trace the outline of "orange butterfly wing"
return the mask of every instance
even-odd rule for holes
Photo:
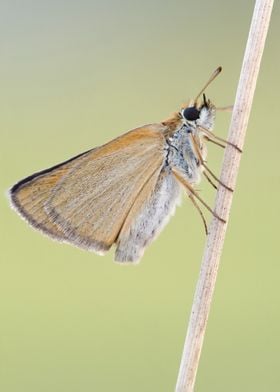
[[[80,247],[102,252],[108,250],[115,241],[122,226],[137,196],[151,176],[163,166],[165,157],[165,139],[162,132],[162,125],[155,124],[133,130],[106,144],[76,157],[52,168],[33,175],[15,185],[11,190],[11,198],[14,205],[24,218],[36,228],[56,239],[72,243]]]

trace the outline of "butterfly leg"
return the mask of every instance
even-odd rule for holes
[[[221,185],[226,189],[232,192],[233,192],[233,189],[222,182],[209,168],[204,162],[201,163],[202,165],[209,174]]]
[[[229,142],[229,141],[218,136],[211,131],[204,127],[200,125],[198,125],[198,128],[202,130],[201,131],[207,134],[210,140],[214,142],[213,139],[218,140],[228,145],[230,145],[235,148],[238,152],[242,153],[242,151],[238,146],[233,143]]]
[[[212,180],[206,173],[207,172],[203,171],[203,174],[209,183],[217,190],[217,186],[216,185]]]
[[[209,168],[206,164],[201,154],[200,150],[198,146],[198,142],[196,141],[195,137],[191,132],[191,136],[193,143],[194,148],[199,160],[201,164],[208,173],[221,185],[226,189],[232,192],[233,192],[233,189],[228,186],[221,181]],[[210,180],[208,177],[206,178],[209,180]],[[210,182],[212,183],[211,180]]]
[[[193,187],[184,177],[179,170],[174,167],[171,170],[175,177],[186,189],[188,194],[190,194],[202,203],[207,210],[215,217],[219,220],[224,223],[226,223],[226,221],[214,212],[207,204],[199,195],[198,193]]]
[[[221,147],[221,148],[225,148],[225,145],[216,141],[212,139],[207,136],[204,136],[204,138],[205,140],[210,142]]]
[[[204,217],[203,213],[195,199],[193,195],[194,194],[189,194],[189,197],[195,207],[198,211],[202,219],[204,226],[206,234],[207,236],[208,234],[208,229],[205,217]]]

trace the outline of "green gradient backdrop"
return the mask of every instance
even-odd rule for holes
[[[103,258],[66,245],[55,243],[31,229],[9,208],[4,191],[18,179],[71,157],[139,125],[164,119],[183,102],[196,93],[216,66],[223,65],[225,71],[208,90],[208,94],[217,105],[227,105],[233,101],[254,1],[174,1],[146,0],[140,1],[18,1],[12,0],[1,4],[0,17],[1,63],[0,116],[1,142],[0,213],[1,244],[0,299],[1,365],[0,390],[4,392],[75,392],[104,391],[166,392],[174,389],[189,314],[205,238],[200,218],[190,204],[185,201],[160,237],[147,251],[138,267],[122,267],[112,262],[112,252]],[[279,205],[280,184],[279,165],[279,65],[280,6],[278,1],[275,7],[254,102],[225,246],[197,380],[197,391],[279,391],[280,314]],[[219,112],[215,132],[226,137],[230,115]],[[222,156],[220,149],[210,146],[209,164],[218,174]],[[200,187],[206,200],[213,202],[214,192],[204,181]]]

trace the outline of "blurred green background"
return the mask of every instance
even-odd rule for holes
[[[219,107],[233,103],[254,1],[162,1],[158,0],[126,1],[12,0],[1,4],[0,23],[1,58],[0,121],[1,142],[0,227],[1,232],[0,309],[1,360],[0,390],[4,392],[73,392],[106,391],[165,392],[174,390],[191,305],[205,240],[202,223],[192,206],[186,199],[157,241],[150,246],[140,264],[135,267],[122,267],[113,263],[113,252],[104,257],[54,242],[28,227],[9,207],[5,192],[16,181],[36,171],[53,165],[90,148],[103,143],[136,126],[165,119],[185,101],[196,94],[213,70],[221,64],[224,72],[207,90],[207,94]],[[255,97],[225,245],[196,385],[196,391],[279,391],[280,331],[279,197],[280,193],[279,158],[279,66],[280,5],[276,2]],[[219,174],[223,151],[210,145],[208,163]],[[230,113],[218,113],[215,133],[226,137]],[[211,204],[215,194],[206,181],[200,187],[204,198]]]

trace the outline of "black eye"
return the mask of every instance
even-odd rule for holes
[[[184,110],[182,113],[185,119],[189,121],[194,121],[198,119],[199,119],[200,115],[200,111],[195,107],[189,107],[185,109]]]

